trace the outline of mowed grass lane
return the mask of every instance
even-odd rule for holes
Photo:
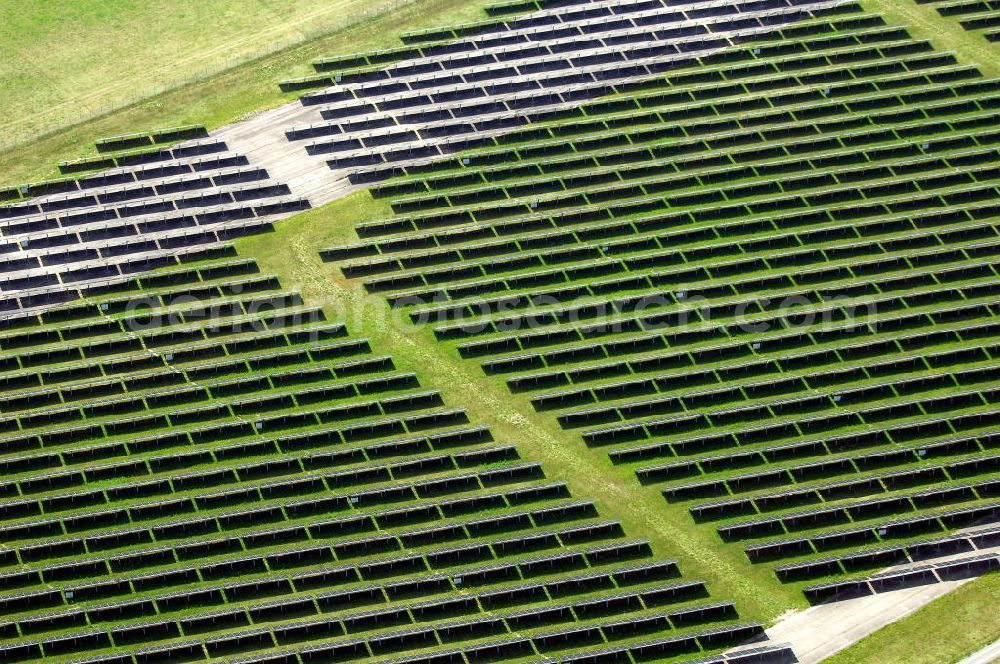
[[[595,501],[603,518],[621,520],[628,537],[649,539],[656,556],[678,560],[685,579],[704,579],[714,599],[734,601],[743,619],[771,622],[787,610],[808,606],[800,590],[776,583],[772,571],[762,566],[752,566],[738,548],[722,546],[712,524],[696,525],[685,507],[672,505],[639,484],[632,470],[613,466],[604,450],[588,449],[574,432],[562,430],[551,414],[535,412],[526,396],[511,394],[502,377],[486,376],[478,365],[465,360],[435,340],[430,327],[416,328],[400,310],[391,310],[383,296],[366,294],[360,284],[347,281],[335,264],[321,262],[319,249],[358,240],[353,229],[357,223],[393,216],[388,204],[363,191],[278,223],[273,233],[241,238],[234,243],[240,254],[257,260],[263,272],[277,275],[285,288],[300,291],[309,305],[323,307],[328,319],[344,321],[352,335],[368,338],[377,352],[391,354],[399,370],[416,372],[424,388],[440,390],[446,402],[466,410],[472,420],[488,425],[497,440],[515,444],[523,459],[540,462],[549,479],[565,481],[575,497]]]
[[[961,63],[975,65],[987,77],[1000,76],[1000,44],[987,41],[981,32],[965,30],[956,17],[944,17],[939,14],[935,3],[920,3],[915,0],[859,0],[863,8],[869,12],[881,14],[886,21],[893,25],[905,26],[914,38],[928,40],[937,51],[952,51]]]

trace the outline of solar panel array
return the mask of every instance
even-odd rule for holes
[[[64,172],[78,174],[64,179],[32,184],[0,192],[0,200],[11,201],[0,207],[0,318],[29,315],[78,298],[82,292],[175,263],[177,256],[224,243],[243,234],[267,231],[274,221],[310,207],[308,200],[292,195],[287,186],[270,178],[266,170],[252,165],[244,155],[230,151],[225,143],[211,138],[190,139],[171,146],[156,146],[148,135],[118,137],[97,143],[102,155],[60,165]],[[185,127],[156,137],[182,137],[191,133]]]
[[[28,318],[0,333],[0,515],[0,659],[123,663],[199,661],[310,662],[379,659],[405,653],[415,662],[471,662],[546,657],[569,662],[624,661],[711,650],[761,635],[761,626],[740,621],[733,604],[709,597],[703,581],[681,577],[676,563],[653,556],[647,541],[628,538],[617,521],[602,518],[595,507],[491,434],[368,344],[259,270],[254,262],[220,249],[189,256],[176,267],[132,280],[104,294]]]
[[[979,573],[999,567],[1000,528],[964,529],[1000,521],[999,203],[1000,84],[850,2],[518,0],[489,8],[487,21],[405,35],[401,49],[319,60],[316,76],[283,83],[286,89],[324,88],[301,99],[322,121],[287,128],[291,143],[392,204],[393,218],[357,225],[358,242],[322,251],[348,277],[433,329],[434,338],[519,394],[701,523],[816,602]],[[790,661],[790,650],[776,645],[729,655],[711,654],[762,637],[763,629],[628,533],[462,410],[225,244],[310,205],[224,143],[188,127],[100,141],[98,157],[61,165],[77,177],[0,192],[0,317],[0,659],[132,664],[193,661],[299,664],[350,660],[472,664],[485,661],[630,662],[696,656],[717,664]],[[872,573],[903,562],[907,570]]]
[[[60,163],[61,171],[74,177],[0,190],[0,273],[0,317],[19,316],[72,300],[82,288],[116,282],[170,263],[175,254],[220,244],[245,233],[266,230],[271,223],[310,206],[310,200],[291,191],[322,183],[320,197],[345,193],[335,178],[345,175],[356,185],[386,178],[401,168],[468,148],[539,118],[556,116],[579,103],[684,64],[697,54],[714,52],[818,12],[835,10],[844,0],[812,1],[793,4],[785,0],[717,1],[665,3],[660,0],[570,0],[565,2],[519,3],[490,9],[498,17],[465,26],[404,35],[404,48],[316,62],[319,75],[282,84],[283,89],[327,88],[302,98],[303,109],[289,116],[317,121],[259,128],[266,134],[281,127],[292,145],[276,146],[243,136],[235,152],[197,125],[100,140],[96,156]],[[259,163],[277,154],[283,176],[276,179]],[[333,179],[309,176],[310,171],[334,169]]]
[[[782,581],[811,582],[911,559],[917,541],[1000,518],[1000,436],[998,259],[1000,83],[855,5],[841,5],[733,48],[687,60],[665,74],[497,138],[455,157],[405,169],[404,175],[373,188],[374,195],[390,199],[396,217],[357,226],[358,243],[326,249],[322,256],[418,322],[430,322],[439,341],[530,398],[534,407],[635,473],[640,481],[715,529],[728,546],[742,547],[752,562],[774,566]]]
[[[784,0],[669,2],[658,0],[548,2],[542,11],[402,36],[407,46],[394,50],[319,60],[314,66],[322,74],[284,83],[285,90],[336,85],[302,97],[302,103],[313,108],[322,120],[288,128],[286,135],[312,155],[324,157],[331,168],[347,171],[353,183],[371,183],[401,172],[404,167],[480,145],[538,119],[558,117],[579,104],[694,61],[697,56],[719,51],[819,12],[835,12],[843,0],[791,3]]]

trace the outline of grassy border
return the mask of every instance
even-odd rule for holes
[[[402,45],[397,36],[408,30],[485,17],[484,8],[490,0],[406,0],[405,4],[390,7],[381,12],[362,17],[356,22],[338,30],[242,63],[234,67],[191,82],[75,125],[60,127],[22,144],[6,146],[0,154],[0,173],[5,184],[51,179],[58,176],[57,162],[97,154],[92,142],[99,137],[140,132],[162,127],[202,124],[210,131],[295,100],[300,94],[280,92],[278,80],[312,72],[311,60],[335,54],[381,49]]]

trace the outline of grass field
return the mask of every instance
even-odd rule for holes
[[[0,109],[0,182],[16,183],[56,176],[56,162],[93,152],[92,142],[99,137],[194,123],[216,128],[253,112],[270,108],[297,98],[280,92],[276,83],[283,78],[311,73],[310,61],[321,56],[398,46],[398,35],[407,30],[481,18],[484,3],[455,0],[341,0],[222,0],[208,4],[185,0],[168,3],[149,3],[136,0],[97,0],[18,3],[0,0],[0,53]]]
[[[738,548],[722,547],[711,524],[696,526],[684,506],[670,506],[656,493],[643,489],[630,469],[613,467],[606,452],[586,448],[574,432],[561,430],[553,416],[535,413],[526,396],[512,395],[501,378],[486,376],[477,365],[464,360],[434,341],[430,328],[416,329],[404,322],[402,316],[390,310],[383,296],[365,294],[358,285],[348,283],[333,264],[322,263],[318,253],[321,248],[352,241],[355,223],[391,216],[387,203],[373,200],[367,192],[361,192],[280,223],[275,233],[241,239],[235,243],[240,253],[257,259],[263,271],[278,275],[284,287],[301,291],[309,305],[322,305],[331,319],[344,320],[353,334],[371,339],[372,346],[392,355],[400,369],[417,373],[424,387],[440,390],[446,402],[465,409],[473,420],[489,425],[498,440],[516,444],[523,457],[540,462],[550,478],[566,481],[575,495],[596,501],[603,516],[621,520],[629,537],[649,539],[657,556],[678,560],[685,578],[704,578],[714,596],[734,601],[743,618],[770,621],[789,609],[807,606],[805,599],[797,589],[776,584],[770,569],[751,566]]]
[[[1000,594],[1000,574],[994,573],[972,581],[901,620],[885,627],[824,662],[831,664],[953,664],[1000,638],[1000,613],[997,609],[997,599]]]
[[[0,49],[11,56],[0,62],[0,77],[5,81],[0,100],[7,112],[0,125],[5,141],[22,142],[39,132],[53,131],[122,104],[218,71],[229,63],[262,55],[287,44],[338,29],[397,4],[394,0],[377,0],[368,4],[359,0],[278,0],[222,1],[205,3],[183,0],[167,3],[150,3],[137,0],[90,0],[82,2],[58,0],[48,2],[2,3],[5,20],[0,37]]]

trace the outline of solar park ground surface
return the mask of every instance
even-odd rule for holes
[[[962,54],[993,51],[989,3],[919,4],[913,32],[898,19],[910,11],[849,2],[538,2],[492,5],[478,22],[406,33],[394,50],[324,58],[311,76],[282,82],[315,117],[280,128],[303,169],[341,181],[346,196],[319,208],[290,181],[197,125],[99,140],[94,155],[61,164],[65,179],[4,189],[0,353],[0,660],[9,661],[482,662],[788,661],[789,650],[763,640],[762,630],[788,609],[984,574],[1000,567],[1000,242],[1000,77]],[[756,641],[761,650],[722,656],[733,645]],[[952,51],[926,36],[937,20]]]

